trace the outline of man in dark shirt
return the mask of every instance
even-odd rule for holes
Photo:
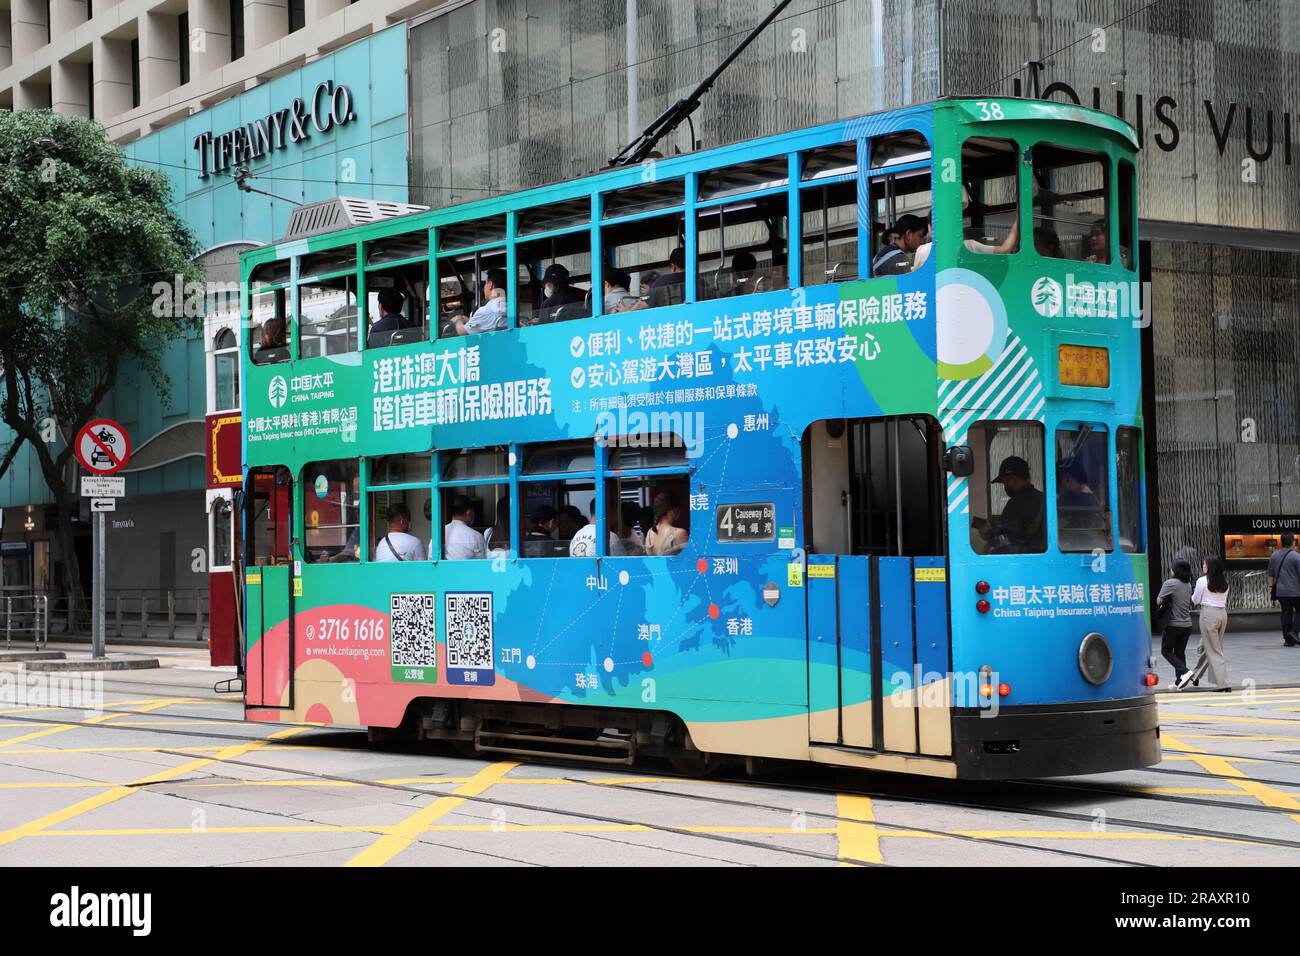
[[[684,286],[685,252],[682,247],[677,247],[672,250],[669,259],[670,273],[656,277],[648,292],[648,307],[652,308],[684,303]]]
[[[1023,553],[1040,552],[1045,549],[1045,495],[1032,484],[1028,463],[1022,457],[1010,456],[1003,460],[992,483],[1003,484],[1009,499],[1000,515],[991,522],[985,522],[977,529],[989,542],[989,553]]]
[[[402,314],[405,301],[403,294],[394,289],[383,289],[377,294],[380,317],[370,328],[368,335],[368,343],[372,348],[389,344],[389,339],[393,333],[414,327],[414,323]]]
[[[1281,606],[1281,629],[1285,646],[1300,646],[1300,638],[1297,634],[1297,615],[1300,610],[1300,555],[1295,548],[1295,538],[1292,532],[1283,532],[1280,539],[1281,547],[1274,551],[1269,559],[1267,576],[1269,584]]]

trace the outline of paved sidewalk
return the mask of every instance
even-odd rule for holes
[[[1300,682],[1300,647],[1284,647],[1279,630],[1240,629],[1233,631],[1231,619],[1224,641],[1224,653],[1227,660],[1230,681],[1234,688],[1240,689],[1245,681],[1253,681],[1256,687],[1293,686]],[[1152,638],[1152,654],[1157,660],[1155,671],[1160,679],[1159,691],[1168,691],[1173,679],[1173,669],[1160,655],[1160,636]],[[1200,638],[1199,631],[1194,628],[1187,649],[1188,664],[1194,666],[1199,652]]]

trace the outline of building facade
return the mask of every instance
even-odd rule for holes
[[[1143,144],[1139,168],[1146,308],[1148,487],[1153,577],[1182,545],[1229,558],[1235,607],[1267,606],[1260,558],[1286,526],[1300,528],[1300,39],[1300,0],[795,0],[715,84],[694,116],[661,149],[685,151],[952,95],[1041,97],[1099,107],[1132,122]],[[697,85],[768,10],[770,0],[474,0],[404,4],[397,0],[120,1],[10,0],[7,37],[0,14],[0,107],[46,106],[97,117],[136,161],[168,172],[182,213],[200,234],[214,273],[228,274],[238,247],[282,236],[292,203],[340,194],[440,206],[598,170],[661,111]],[[146,394],[115,397],[113,412],[134,420],[147,437],[233,411],[232,380],[222,357],[238,346],[239,325],[214,305],[202,341],[179,344],[169,362],[193,381],[162,406]],[[161,462],[133,480],[140,494],[189,493],[198,515],[228,496],[196,457]],[[0,492],[7,512],[41,503],[38,484],[19,470]],[[310,137],[295,141],[277,128],[297,100]],[[257,176],[252,185],[283,198],[240,192],[229,175],[240,164]]]
[[[164,607],[167,591],[175,594],[183,613],[190,613],[201,594],[213,616],[213,632],[231,633],[231,493],[239,482],[239,253],[281,237],[294,205],[342,194],[379,199],[406,200],[408,158],[406,30],[400,25],[363,38],[208,109],[198,110],[125,145],[128,162],[164,172],[172,182],[175,208],[199,239],[208,283],[196,292],[163,281],[153,291],[159,305],[201,320],[195,329],[170,345],[162,362],[172,386],[164,397],[134,367],[126,367],[98,414],[121,421],[131,437],[134,452],[125,469],[126,494],[108,520],[108,590],[111,603],[120,592],[130,610],[147,594],[154,610]],[[0,503],[4,516],[0,563],[4,586],[16,591],[39,590],[59,597],[59,555],[51,499],[35,460],[24,449],[0,483]],[[82,515],[73,541],[86,583],[90,579],[89,515]],[[234,162],[247,165],[256,177],[250,184],[275,196],[240,190],[229,173]],[[213,446],[224,449],[223,469],[214,470]],[[273,137],[270,117],[282,117],[281,132]],[[235,130],[250,137],[247,149],[234,140]],[[225,573],[225,585],[214,584],[211,576]]]

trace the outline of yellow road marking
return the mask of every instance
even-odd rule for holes
[[[268,741],[260,740],[223,748],[211,758],[200,758],[140,779],[131,786],[118,786],[82,800],[69,807],[51,813],[25,824],[0,832],[0,846],[4,846],[64,822],[82,814],[117,801],[138,791],[140,786],[161,782],[189,773],[218,761],[232,759],[265,746]],[[300,728],[289,728],[271,736],[280,737],[302,732]]]
[[[1161,741],[1167,746],[1175,750],[1186,752],[1191,759],[1205,770],[1226,779],[1263,804],[1274,808],[1298,811],[1290,815],[1293,820],[1300,823],[1300,802],[1295,798],[1272,787],[1254,780],[1230,763],[1228,758],[1207,755],[1199,753],[1190,745],[1164,734]]]
[[[1297,721],[1292,719],[1234,716],[1211,714],[1161,713],[1161,719],[1185,720],[1257,724],[1271,724],[1294,725]]]
[[[843,865],[853,865],[857,863],[879,863],[883,861],[880,844],[880,832],[878,828],[869,824],[874,823],[874,811],[871,799],[864,796],[842,793],[837,795],[837,815],[839,819],[835,828],[839,848],[838,853]]]
[[[12,744],[20,743],[62,732],[72,729],[77,725],[65,724],[59,724],[2,741],[0,741],[0,748],[5,748]]]
[[[383,866],[411,844],[433,822],[463,805],[465,801],[462,797],[479,796],[498,782],[511,770],[519,765],[515,762],[504,761],[487,766],[458,788],[450,795],[438,798],[411,816],[391,827],[375,843],[348,861],[347,866]]]

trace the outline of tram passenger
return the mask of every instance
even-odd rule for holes
[[[672,250],[669,257],[670,273],[656,277],[650,287],[647,299],[640,308],[653,308],[684,303],[685,289],[684,281],[685,259],[685,249],[679,246]]]
[[[627,311],[629,307],[624,300],[629,297],[630,277],[626,271],[616,267],[605,267],[603,280],[604,304],[604,310],[605,314]]]
[[[557,540],[567,543],[572,539],[579,530],[587,525],[587,519],[575,505],[567,504],[559,509],[557,521]]]
[[[497,499],[495,523],[484,532],[484,540],[487,551],[493,554],[503,554],[508,553],[510,546],[509,515],[509,495],[503,495]]]
[[[621,526],[623,546],[626,555],[640,555],[645,553],[645,544],[644,533],[639,524],[639,510],[635,503],[624,501],[620,508],[622,521]]]
[[[675,496],[668,492],[658,492],[653,501],[653,509],[655,524],[646,538],[646,553],[650,555],[666,556],[680,553],[689,541],[686,529],[676,526],[680,516],[680,507]]]
[[[530,516],[530,524],[524,538],[524,551],[526,557],[556,557],[564,553],[562,543],[556,541],[555,534],[557,525],[558,513],[554,508],[548,505],[539,505]]]
[[[1040,256],[1052,258],[1065,258],[1059,237],[1052,228],[1044,226],[1034,227],[1033,233],[1035,249]]]
[[[1008,500],[1001,514],[991,521],[980,519],[973,523],[980,535],[989,542],[989,553],[1031,553],[1045,551],[1045,495],[1033,485],[1028,462],[1017,456],[1009,456],[1003,460],[992,483],[1004,485]]]
[[[569,555],[573,557],[596,557],[596,534],[597,530],[595,497],[593,497],[589,508],[591,520],[576,532],[569,543]],[[625,556],[626,552],[620,539],[612,528],[608,532],[608,556]],[[612,527],[617,520],[616,503],[612,497],[608,500],[607,521]]]
[[[506,300],[507,280],[505,270],[500,268],[489,269],[483,284],[483,304],[467,319],[457,315],[453,320],[457,333],[461,335],[474,334],[504,329],[507,324],[507,304]]]
[[[395,289],[383,289],[377,294],[380,316],[370,328],[368,335],[368,343],[387,344],[383,336],[415,327],[415,323],[404,315],[405,296]]]
[[[731,264],[731,274],[732,288],[728,294],[733,296],[749,294],[754,291],[754,280],[757,269],[757,260],[752,253],[745,251],[740,251],[733,256]]]
[[[1110,259],[1106,227],[1104,223],[1096,223],[1091,227],[1089,245],[1092,252],[1087,256],[1086,261],[1096,263],[1108,263]],[[1126,268],[1130,268],[1131,255],[1129,250],[1121,245],[1120,252],[1121,264]]]
[[[444,540],[444,557],[451,559],[480,559],[486,557],[486,546],[483,535],[472,527],[475,517],[475,508],[473,502],[465,495],[457,495],[452,498],[450,507],[451,519],[445,527]]]
[[[552,263],[545,271],[543,278],[543,289],[544,297],[540,309],[541,321],[552,321],[561,306],[582,303],[585,297],[582,291],[571,288],[569,270],[560,263]]]
[[[872,276],[878,276],[904,274],[913,270],[913,257],[924,243],[928,229],[927,223],[918,216],[910,213],[899,216],[891,230],[894,235],[893,243],[882,246],[872,261]]]
[[[266,320],[261,327],[261,335],[259,345],[260,349],[284,347],[286,343],[286,319],[281,316],[275,316]]]
[[[424,546],[417,537],[409,533],[411,514],[405,504],[395,503],[389,506],[387,525],[387,532],[383,535],[375,549],[375,561],[380,562],[425,561],[426,557]]]

